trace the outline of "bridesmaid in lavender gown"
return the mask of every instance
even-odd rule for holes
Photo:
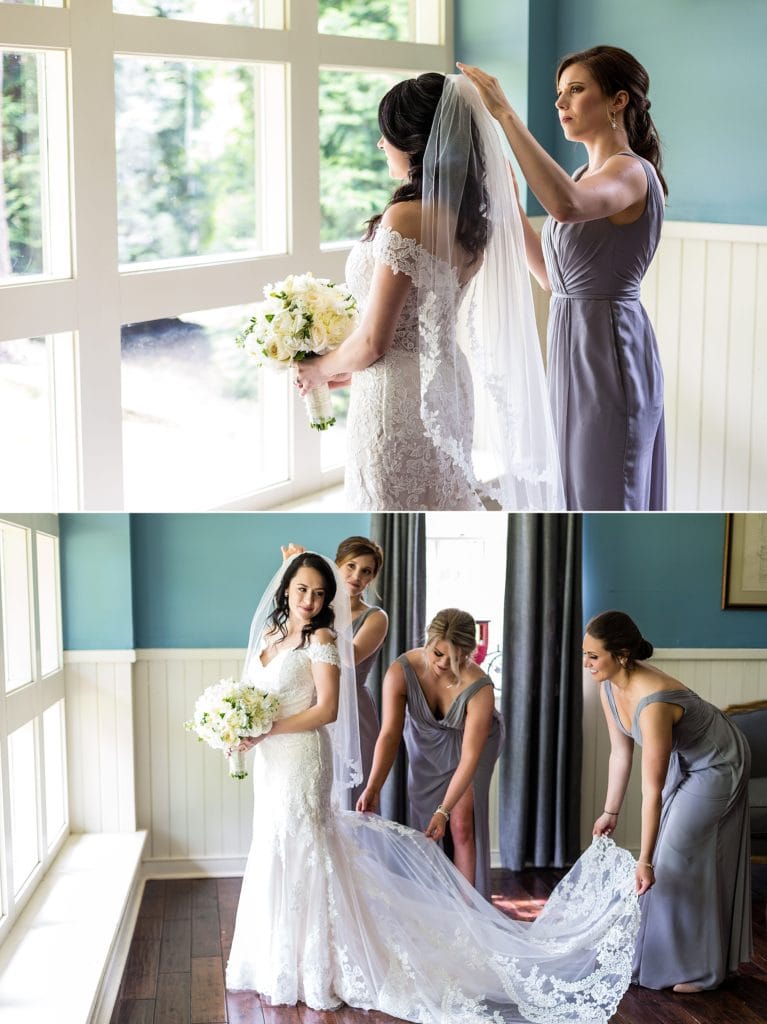
[[[383,609],[364,601],[365,589],[373,586],[383,564],[383,552],[379,545],[366,537],[354,536],[340,542],[335,559],[350,596],[357,689],[363,779],[361,785],[352,791],[351,807],[354,807],[367,782],[373,762],[373,755],[379,732],[379,719],[372,693],[365,683],[388,632],[388,616]]]
[[[373,762],[373,754],[379,732],[379,719],[372,693],[365,682],[388,632],[388,616],[383,609],[364,600],[366,589],[373,586],[383,565],[384,554],[380,546],[366,537],[352,536],[342,540],[338,547],[335,560],[349,595],[351,607],[363,780],[352,792],[350,806],[354,807],[367,782]],[[284,559],[304,551],[303,547],[292,543],[282,549]]]
[[[666,508],[666,468],[662,371],[655,334],[640,300],[640,285],[658,245],[663,220],[666,185],[662,174],[660,144],[649,110],[647,72],[632,55],[617,47],[600,46],[562,58],[556,73],[556,107],[566,140],[583,143],[589,160],[571,179],[540,146],[508,103],[496,80],[478,69],[459,65],[478,88],[490,112],[499,120],[531,189],[549,214],[540,238],[521,209],[529,268],[544,289],[552,292],[548,328],[548,379],[567,505],[572,510],[642,510]]]
[[[612,744],[605,809],[594,825],[594,835],[610,835],[615,827],[631,771],[634,742],[642,747],[642,829],[636,879],[642,914],[633,967],[633,982],[654,989],[673,987],[676,992],[689,993],[714,988],[751,956],[750,839],[748,793],[750,750],[743,734],[723,713],[672,677],[644,663],[654,649],[626,614],[614,611],[601,613],[588,623],[584,640],[584,666],[601,686],[601,697]]]
[[[404,653],[390,666],[383,683],[383,722],[367,787],[356,805],[359,811],[378,811],[380,791],[393,764],[403,733],[408,755],[408,793],[410,808],[410,825],[438,842],[448,836],[448,849],[457,868],[489,900],[490,894],[489,787],[504,735],[503,722],[495,708],[493,686],[487,675],[470,659],[476,645],[476,624],[469,614],[454,608],[440,611],[428,627],[426,646]]]

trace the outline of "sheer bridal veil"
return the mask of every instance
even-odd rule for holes
[[[452,459],[486,507],[510,510],[557,510],[565,507],[558,455],[532,301],[521,220],[508,167],[495,124],[472,83],[460,75],[447,76],[424,156],[421,245],[438,259],[426,261],[418,283],[419,339],[422,419],[434,443]],[[461,293],[457,316],[445,316],[446,303],[454,302],[457,275]],[[468,360],[474,396],[467,396],[460,369]],[[474,264],[467,263],[466,239],[480,250]],[[466,441],[468,417],[474,417],[471,451]]]

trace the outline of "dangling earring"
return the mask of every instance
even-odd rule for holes
[[[611,111],[609,113],[610,122],[612,130],[616,130],[618,126],[617,121],[615,116],[615,112]]]
[[[621,667],[625,669],[627,665],[627,659],[625,658],[621,658],[619,659],[621,666]]]

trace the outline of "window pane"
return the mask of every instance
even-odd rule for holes
[[[126,506],[132,509],[207,509],[288,478],[289,470],[289,374],[258,370],[255,360],[234,345],[234,338],[248,320],[247,308],[230,308],[125,326],[122,332],[122,379]]]
[[[38,851],[37,802],[34,721],[30,721],[9,735],[8,745],[13,883],[14,895],[20,891],[39,861]]]
[[[285,74],[283,66],[129,57],[116,59],[116,75],[119,261],[124,265],[162,261],[286,252],[286,178]]]
[[[395,187],[388,175],[386,157],[376,148],[380,135],[377,119],[377,110],[381,98],[403,75],[320,69],[320,176],[321,242],[328,243],[356,240],[364,233],[365,221],[384,208]]]
[[[333,427],[321,433],[321,467],[323,471],[344,465],[346,454],[346,425],[350,394],[348,387],[331,391],[331,400],[336,422]]]
[[[0,343],[0,436],[6,439],[0,446],[0,506],[27,510],[50,510],[54,505],[52,438],[48,344],[47,339],[39,337]]]
[[[66,795],[67,777],[65,755],[64,724],[64,701],[60,700],[43,712],[43,735],[45,762],[46,832],[48,848],[52,846],[66,823],[67,814]]]
[[[508,517],[502,513],[488,512],[480,516],[446,513],[427,513],[427,617],[429,621],[441,608],[458,607],[467,611],[476,619],[489,620],[489,646],[488,662],[501,645],[503,625]]]
[[[2,97],[0,128],[2,135],[2,172],[0,176],[0,282],[37,277],[67,277],[70,272],[67,127],[65,56],[61,53],[0,50],[0,82]]]
[[[28,554],[27,550],[29,531],[11,524],[1,524],[0,529],[0,578],[3,625],[2,630],[6,685],[6,691],[10,691],[26,684],[32,680],[33,669],[29,603],[30,583]]]
[[[57,670],[61,663],[59,629],[58,541],[55,537],[38,532],[36,536],[37,552],[37,569],[40,654],[41,658],[41,674],[45,676]]]
[[[381,39],[410,40],[415,37],[411,29],[411,7],[415,8],[415,0],[352,0],[319,0],[319,29],[321,33]]]
[[[254,27],[280,29],[284,27],[284,9],[282,0],[172,0],[161,5],[154,0],[114,0],[113,10],[117,13],[151,16],[174,19],[182,19],[205,22],[244,25]]]

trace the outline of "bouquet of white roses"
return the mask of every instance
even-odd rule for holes
[[[193,718],[185,723],[185,728],[196,733],[199,739],[215,749],[223,750],[229,760],[229,773],[233,778],[244,779],[248,774],[244,767],[244,752],[231,749],[247,737],[256,737],[268,732],[271,728],[279,706],[278,698],[245,682],[238,682],[229,677],[207,687],[195,704]]]
[[[263,291],[265,300],[258,305],[247,327],[236,337],[236,344],[263,360],[286,367],[311,355],[320,355],[335,349],[350,335],[357,322],[356,301],[344,285],[337,285],[325,279],[317,279],[310,272],[302,275],[291,275],[276,283],[266,285]],[[311,392],[305,399],[311,427],[323,431],[334,424],[329,390],[326,384]]]

